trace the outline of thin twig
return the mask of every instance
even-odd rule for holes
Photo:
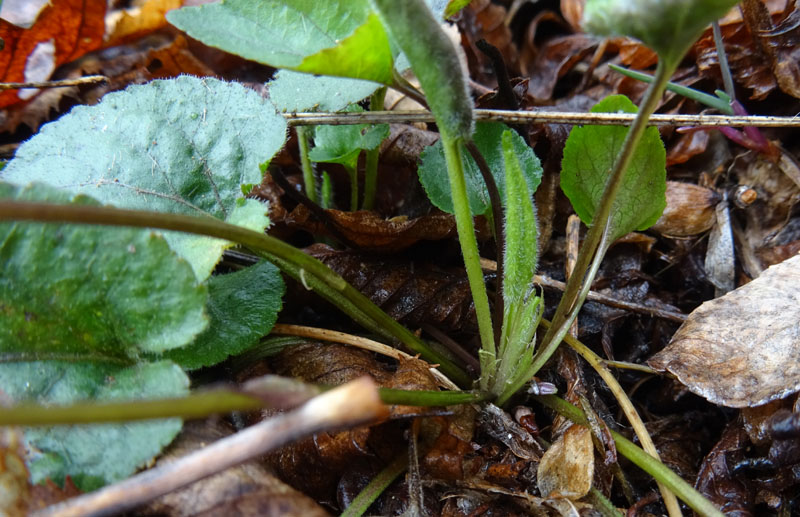
[[[590,291],[587,297],[589,300],[609,306],[643,314],[679,323],[683,323],[687,319],[686,315],[678,312],[670,311],[623,300],[594,291]],[[565,283],[551,278],[544,275],[535,275],[534,282],[542,286],[563,291],[567,287]],[[481,264],[484,269],[496,271],[497,265],[495,261],[489,259],[481,258]]]
[[[175,461],[141,473],[126,480],[47,508],[32,515],[45,517],[97,516],[123,512],[177,489],[251,459],[299,438],[324,430],[355,426],[375,419],[385,414],[387,408],[381,402],[374,381],[365,376],[340,387],[317,396],[296,410],[270,418]]]
[[[110,78],[100,75],[94,75],[71,79],[36,82],[8,83],[0,83],[0,91],[13,89],[34,88],[54,88],[74,86],[103,82],[107,82]]]
[[[630,125],[636,115],[628,113],[545,112],[529,111],[485,110],[477,109],[473,112],[476,121],[493,121],[509,123],[593,124],[598,125]],[[283,115],[290,126],[315,125],[348,125],[357,124],[434,122],[434,117],[430,112],[423,110],[409,110],[407,111],[381,111],[357,113],[287,113]],[[746,126],[763,127],[800,127],[800,115],[789,117],[758,116],[698,115],[675,115],[655,114],[650,117],[648,125],[659,126],[712,127],[742,127]]]
[[[317,340],[333,342],[353,346],[399,360],[410,360],[414,357],[397,349],[376,341],[354,335],[322,328],[285,324],[275,324],[271,332],[272,334],[298,336]],[[461,390],[446,375],[431,366],[430,371],[442,387],[452,390]]]

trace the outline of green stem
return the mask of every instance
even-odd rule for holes
[[[199,234],[223,239],[241,244],[262,255],[279,259],[279,267],[290,263],[292,271],[299,279],[326,286],[331,302],[349,314],[348,310],[356,311],[355,317],[371,319],[370,329],[382,329],[382,335],[390,335],[430,362],[439,364],[442,371],[455,382],[465,386],[470,383],[470,378],[448,358],[433,350],[423,341],[388,315],[341,277],[318,260],[276,238],[238,226],[229,224],[214,218],[96,206],[6,201],[0,201],[0,220],[26,220],[61,223],[65,222],[155,228]]]
[[[722,113],[729,115],[734,115],[734,112],[730,104],[730,100],[723,99],[718,96],[714,96],[676,83],[668,82],[666,88],[668,90],[693,100],[717,110]],[[608,64],[609,68],[629,77],[648,83],[653,82],[653,76],[645,73],[624,68],[613,64]]]
[[[309,200],[315,203],[317,202],[316,182],[313,170],[309,156],[309,136],[310,128],[299,125],[296,129],[302,170],[306,194]]]
[[[370,506],[391,483],[403,472],[407,469],[409,459],[407,453],[401,453],[373,479],[369,483],[356,497],[346,509],[341,513],[341,517],[359,517],[365,513]]]
[[[119,402],[84,402],[63,406],[26,404],[3,408],[0,412],[0,425],[44,426],[55,425],[72,425],[105,422],[117,422],[176,417],[187,419],[202,418],[214,414],[221,414],[236,411],[249,411],[261,408],[265,405],[257,398],[225,389],[221,389],[200,393],[191,394],[185,397],[150,400],[139,400]]]
[[[616,431],[610,430],[618,451],[628,459],[676,494],[690,507],[703,516],[723,517],[722,513],[711,502],[684,480],[658,460],[647,453]],[[535,397],[539,402],[578,424],[589,427],[584,413],[578,408],[558,397],[551,395]]]
[[[553,324],[548,330],[543,339],[543,345],[534,358],[531,369],[534,375],[541,368],[554,352],[571,324],[570,318],[574,319],[580,309],[579,297],[585,285],[590,287],[595,275],[591,272],[584,274],[594,258],[598,267],[604,251],[598,249],[606,233],[610,218],[611,211],[626,171],[641,137],[646,128],[650,116],[656,108],[671,74],[675,68],[675,64],[667,64],[662,60],[658,64],[654,78],[648,89],[641,106],[627,135],[611,173],[606,183],[602,199],[576,261],[575,272],[568,281],[563,295],[552,320]],[[595,273],[597,268],[591,268]]]
[[[374,208],[377,185],[377,174],[380,146],[377,146],[373,149],[366,151],[366,160],[364,194],[363,209],[370,210]],[[385,86],[378,89],[372,96],[370,100],[370,111],[382,111],[387,89]]]
[[[496,371],[496,349],[493,335],[491,314],[475,235],[474,226],[467,195],[459,137],[455,138],[445,133],[440,133],[445,156],[459,240],[477,317],[482,351],[480,358],[481,368],[481,389],[486,391]]]
[[[347,172],[349,176],[350,180],[350,211],[356,211],[358,208],[358,176],[356,167],[352,167],[348,165],[343,165]]]

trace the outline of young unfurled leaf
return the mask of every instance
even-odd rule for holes
[[[533,354],[533,337],[541,317],[542,307],[541,299],[534,289],[533,283],[537,262],[537,224],[532,194],[527,184],[514,148],[511,130],[505,130],[502,137],[505,176],[506,200],[504,217],[505,225],[505,240],[503,292],[504,306],[502,329],[498,354],[499,361],[497,373],[491,390],[502,397],[506,388],[513,385],[517,377],[527,375],[527,370],[531,363]]]
[[[40,181],[74,193],[86,193],[104,202],[120,207],[199,215],[206,214],[259,231],[267,227],[266,207],[251,198],[240,204],[241,184],[261,182],[260,163],[270,159],[285,143],[286,122],[270,104],[254,92],[236,84],[184,76],[177,79],[130,87],[122,92],[109,94],[96,106],[80,106],[57,121],[44,127],[41,132],[20,147],[15,158],[0,174],[3,179],[17,183]],[[229,242],[197,235],[166,232],[165,236],[172,249],[189,261],[200,281],[206,279]]]
[[[342,110],[351,104],[356,103],[370,96],[380,85],[373,82],[339,77],[319,76],[287,70],[280,70],[268,84],[269,94],[270,99],[281,112],[298,112],[318,110],[325,112],[334,112]]]
[[[170,250],[164,238],[150,230],[16,222],[0,224],[0,327],[0,355],[5,360],[128,360],[146,352],[159,353],[188,343],[207,327],[208,322],[204,312],[207,296],[206,287],[199,285],[189,265]],[[68,202],[72,195],[44,185],[34,185],[24,189],[0,182],[0,198],[27,200]],[[80,195],[72,201],[79,204],[98,204],[90,198]]]
[[[537,268],[538,243],[537,224],[532,192],[527,183],[514,148],[512,135],[517,134],[505,129],[502,136],[502,146],[504,159],[505,181],[505,202],[504,229],[505,241],[503,294],[506,307],[513,306],[522,302],[532,283]]]
[[[314,134],[314,147],[309,154],[309,158],[314,162],[338,163],[355,170],[360,151],[375,149],[389,134],[389,128],[388,124],[371,125],[367,124],[360,125],[344,125],[322,126],[317,127]],[[347,111],[363,111],[357,107]]]
[[[454,212],[450,191],[449,181],[446,172],[446,164],[441,142],[437,142],[423,151],[418,171],[420,181],[432,203],[440,209],[451,214]],[[502,199],[505,203],[506,189],[502,141],[501,136],[509,127],[499,123],[480,122],[476,124],[476,130],[473,136],[473,140],[490,167]],[[488,192],[477,165],[468,153],[464,152],[464,170],[470,209],[473,216],[487,214],[491,208]],[[535,191],[541,180],[542,170],[539,160],[531,149],[518,134],[512,133],[511,138],[514,154],[518,158],[527,187],[531,193]]]
[[[130,423],[63,426],[29,428],[24,431],[30,453],[27,464],[34,484],[50,479],[62,485],[66,476],[70,476],[77,486],[84,491],[94,490],[106,484],[125,479],[156,456],[177,434],[182,426],[179,418]],[[41,404],[66,404],[89,400],[106,401],[145,398],[161,398],[182,396],[188,392],[189,380],[183,371],[173,363],[166,361],[129,366],[105,362],[40,361],[36,362],[16,362],[0,364],[0,388],[13,403],[34,402]]]
[[[256,2],[249,0],[228,0],[224,2],[180,9],[168,13],[167,17],[170,22],[193,37],[207,44],[255,61],[280,68],[286,68],[304,72],[362,79],[388,84],[392,82],[393,58],[387,34],[377,17],[369,8],[367,0],[263,0]]]
[[[263,261],[246,269],[229,274],[212,276],[208,281],[209,298],[207,309],[210,319],[209,327],[188,346],[165,353],[163,357],[175,361],[186,369],[194,369],[217,364],[229,356],[238,354],[246,350],[258,342],[259,338],[269,333],[276,320],[281,307],[285,287],[279,271],[275,266],[268,262]]]
[[[565,146],[562,163],[561,188],[570,200],[574,209],[584,223],[590,224],[601,199],[607,178],[623,144],[629,128],[622,126],[596,126],[589,125],[573,127]],[[645,130],[641,140],[626,171],[621,188],[612,208],[610,219],[611,241],[634,230],[644,230],[656,222],[666,206],[665,192],[666,188],[666,153],[657,129],[651,126]],[[595,113],[617,112],[636,113],[636,106],[624,95],[612,95],[595,105],[591,111]]]

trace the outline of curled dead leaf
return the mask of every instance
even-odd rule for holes
[[[647,361],[651,367],[661,371],[668,370],[693,392],[716,404],[732,407],[746,407],[757,406],[786,396],[800,390],[800,254],[768,269],[757,279],[721,297],[703,303],[678,330],[667,347]]]
[[[659,220],[650,228],[664,236],[679,237],[687,237],[700,234],[708,230],[713,226],[715,219],[715,207],[721,198],[715,191],[698,185],[672,181],[667,181],[666,197],[667,205]]]
[[[565,433],[558,438],[544,454],[538,467],[538,488],[543,497],[550,498],[560,498],[579,499],[589,492],[594,474],[594,452],[590,429],[577,425],[572,425]]]

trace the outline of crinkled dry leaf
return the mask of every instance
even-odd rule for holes
[[[715,212],[714,208],[721,198],[715,191],[701,186],[683,182],[667,181],[666,195],[667,205],[660,218],[650,229],[667,236],[676,237],[686,237],[703,233],[711,228],[715,220]]]
[[[747,439],[747,434],[738,423],[734,422],[726,428],[719,441],[704,459],[697,477],[696,486],[698,490],[721,510],[725,515],[753,515],[754,505],[754,490],[743,476],[734,474],[735,463],[743,459],[746,448],[750,445]]]
[[[215,515],[262,516],[295,515],[318,517],[330,515],[310,498],[287,485],[268,472],[266,468],[255,460],[226,470],[159,498],[137,512],[138,515],[154,515],[172,517],[182,517]],[[189,422],[182,432],[163,457],[158,460],[157,465],[168,464],[232,433],[232,429],[220,421]]]
[[[52,71],[58,66],[73,60],[102,46],[105,29],[106,0],[54,0],[41,11],[36,21],[30,29],[24,29],[0,19],[0,36],[4,43],[4,49],[0,54],[0,81],[7,82],[39,81],[48,79]],[[8,106],[21,100],[17,91],[9,90],[0,93],[0,107]],[[32,76],[34,61],[41,61],[46,65],[37,76]],[[29,59],[33,54],[38,52],[40,59]]]
[[[561,498],[577,499],[582,497],[589,492],[594,474],[594,451],[590,429],[577,425],[572,425],[565,433],[558,438],[544,454],[539,465],[537,476],[538,487],[542,497],[551,498]]]
[[[365,250],[378,250],[388,253],[400,251],[422,240],[441,240],[455,235],[455,227],[454,218],[448,214],[433,214],[411,219],[402,216],[386,219],[371,211],[360,211],[350,212],[328,209],[326,213],[336,230],[347,239],[349,244]],[[291,227],[306,230],[315,234],[329,234],[329,230],[324,223],[317,220],[305,205],[299,205],[286,217],[285,222]]]
[[[800,290],[800,254],[768,269],[757,279],[719,298],[705,302],[693,312],[673,337],[669,346],[648,361],[654,369],[670,371],[692,391],[714,403],[730,407],[745,407],[761,405],[800,390]]]

